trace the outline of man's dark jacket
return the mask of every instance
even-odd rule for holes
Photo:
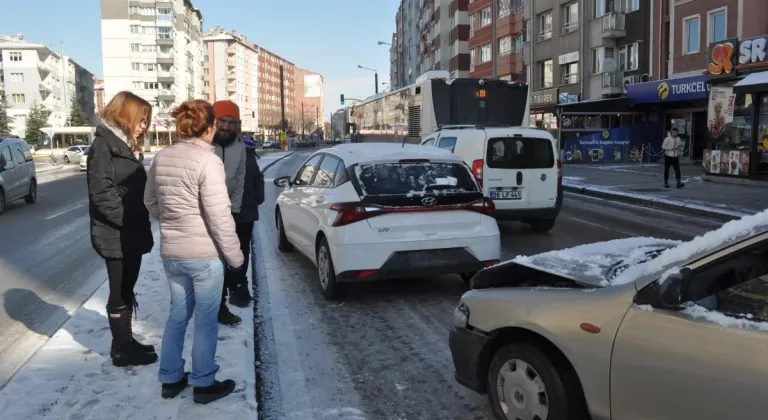
[[[242,202],[241,209],[239,213],[234,214],[236,223],[241,223],[258,221],[259,217],[258,212],[258,206],[264,202],[264,179],[257,162],[255,150],[251,149],[246,149],[246,170]]]
[[[143,202],[147,175],[143,165],[135,158],[128,145],[107,127],[101,124],[96,130],[95,138],[88,152],[87,159],[87,177],[89,204],[91,239],[94,249],[102,258],[122,258],[126,255],[142,255],[150,252],[154,245],[149,214]]]

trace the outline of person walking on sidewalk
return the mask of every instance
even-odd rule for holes
[[[213,103],[216,121],[216,131],[213,142],[215,152],[223,162],[226,174],[226,184],[232,208],[232,217],[241,211],[242,200],[244,187],[246,166],[246,157],[245,148],[239,136],[240,122],[240,109],[233,101],[226,100]],[[242,318],[231,313],[226,304],[228,292],[239,293],[235,303],[246,302],[246,307],[250,300],[250,295],[247,291],[247,284],[238,284],[239,274],[227,269],[225,273],[225,277],[218,320],[222,324],[230,326],[238,326]],[[243,227],[239,227],[238,234],[241,237]]]
[[[254,224],[259,218],[258,206],[265,201],[264,178],[257,163],[256,144],[253,140],[247,137],[242,137],[241,140],[245,146],[246,156],[246,167],[241,208],[240,212],[234,214],[241,249],[245,259],[245,268],[237,273],[232,273],[232,282],[235,286],[229,298],[231,304],[241,307],[247,307],[252,298],[248,290],[247,268],[250,260],[251,243]]]
[[[94,249],[106,262],[109,290],[107,306],[108,321],[112,336],[110,355],[114,366],[135,366],[155,363],[158,357],[153,346],[140,343],[132,336],[132,314],[138,307],[134,291],[139,275],[143,254],[149,253],[154,245],[149,214],[144,204],[143,199],[147,176],[144,168],[138,159],[151,113],[151,105],[143,99],[129,92],[119,92],[102,111],[102,123],[96,128],[95,137],[87,156],[87,178],[89,205],[91,242]]]
[[[150,166],[144,201],[151,215],[159,219],[161,236],[161,254],[171,293],[170,314],[163,334],[159,373],[163,398],[174,398],[190,383],[194,388],[193,402],[203,404],[217,400],[231,393],[236,385],[232,380],[218,381],[214,378],[220,367],[215,361],[218,338],[218,315],[224,279],[224,268],[220,255],[235,272],[242,270],[244,261],[231,212],[231,205],[228,197],[223,162],[215,155],[211,144],[215,129],[213,108],[205,100],[186,101],[173,111],[179,139],[155,156]],[[195,321],[192,355],[192,371],[190,375],[184,373],[183,346],[187,325],[194,313]]]
[[[670,188],[668,181],[670,165],[674,169],[677,183],[677,188],[682,188],[684,185],[681,180],[681,173],[679,157],[684,152],[684,143],[678,134],[678,130],[674,127],[670,132],[671,134],[665,138],[662,144],[662,148],[664,152],[664,183],[666,188]]]

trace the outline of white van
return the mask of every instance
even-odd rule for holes
[[[517,220],[530,224],[536,232],[547,232],[553,227],[562,205],[562,167],[558,158],[557,141],[549,132],[540,129],[516,127],[492,128],[477,128],[473,126],[451,126],[442,129],[426,137],[420,144],[427,146],[434,146],[449,150],[463,159],[471,168],[485,195],[494,202],[496,208],[495,217],[500,220]]]

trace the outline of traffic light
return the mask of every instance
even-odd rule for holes
[[[341,105],[344,105],[345,100],[344,95],[345,94],[340,94],[340,101]]]

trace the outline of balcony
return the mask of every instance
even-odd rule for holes
[[[173,46],[174,45],[174,41],[172,37],[168,36],[169,37],[162,36],[163,34],[159,34],[158,33],[158,37],[156,40],[157,45]],[[165,35],[167,36],[169,34],[164,34]]]
[[[157,62],[160,64],[173,64],[174,62],[174,56],[172,51],[158,51],[157,56]]]
[[[157,99],[161,101],[172,102],[175,100],[175,94],[172,90],[160,89],[162,90],[158,90],[158,92]]]
[[[232,67],[236,67],[237,64],[237,60],[235,56],[229,56],[226,61],[227,66]]]
[[[623,94],[624,90],[623,81],[623,71],[615,71],[613,72],[605,72],[601,74],[602,82],[601,94],[604,96],[610,96],[619,95]]]
[[[609,39],[621,38],[626,36],[625,17],[625,13],[615,12],[610,12],[602,17],[602,38]]]
[[[40,83],[39,86],[39,90],[42,94],[42,92],[49,93],[52,91],[51,87],[44,83]]]
[[[42,79],[46,76],[51,73],[52,69],[51,70],[51,65],[46,62],[42,61],[38,61],[38,69]]]
[[[175,79],[175,77],[174,72],[173,72],[169,70],[159,70],[157,73],[158,82],[163,83],[174,83]]]

